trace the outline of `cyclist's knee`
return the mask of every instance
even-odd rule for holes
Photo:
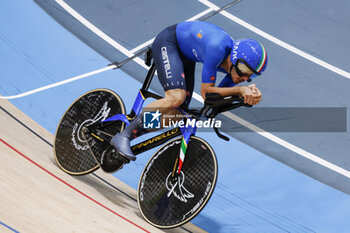
[[[180,106],[185,101],[186,97],[186,91],[182,89],[172,89],[174,90],[169,90],[165,92],[165,98],[167,103],[167,107],[172,108],[176,108]]]

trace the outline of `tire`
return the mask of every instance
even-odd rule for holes
[[[145,219],[151,224],[159,228],[174,228],[186,223],[195,217],[204,207],[209,200],[216,184],[217,176],[217,163],[215,154],[213,150],[207,142],[200,138],[192,136],[189,141],[185,159],[181,173],[177,179],[171,181],[171,174],[174,168],[175,161],[178,157],[182,138],[181,137],[168,142],[159,149],[152,157],[149,161],[144,170],[139,181],[137,197],[140,211]]]
[[[88,92],[81,96],[70,106],[61,119],[55,134],[54,149],[55,160],[60,168],[67,173],[71,175],[84,175],[92,172],[99,168],[99,164],[95,159],[100,159],[103,149],[100,143],[96,143],[92,138],[86,138],[92,150],[90,150],[82,135],[82,128],[96,122],[99,122],[117,114],[125,114],[125,110],[124,103],[118,95],[112,91],[107,89],[96,89]],[[109,138],[124,129],[125,123],[117,120],[102,130],[107,133]],[[94,153],[95,157],[91,154]]]

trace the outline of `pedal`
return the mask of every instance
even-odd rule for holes
[[[128,163],[131,161],[125,157],[124,156],[119,154],[116,149],[112,146],[110,146],[104,151],[103,152],[101,157],[101,161],[100,165],[102,169],[106,172],[115,172],[123,168],[124,164]]]
[[[123,153],[119,152],[117,152],[115,156],[116,156],[116,159],[123,161],[125,163],[129,163],[130,161]]]

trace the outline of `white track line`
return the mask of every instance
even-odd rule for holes
[[[279,138],[272,134],[267,132],[235,115],[227,111],[224,115],[264,137],[310,160],[344,176],[350,178],[350,172],[338,166],[320,158],[317,156],[302,149]],[[74,10],[68,5],[61,0],[56,0],[56,2],[64,8],[68,12],[79,21],[93,32],[98,35],[108,43],[127,56],[130,57],[134,55],[133,53],[129,51],[104,33],[93,25]],[[133,60],[146,69],[148,68],[139,57]],[[193,97],[197,100],[203,103],[202,97],[198,94],[194,92]],[[210,7],[215,10],[219,8],[212,4]],[[207,1],[201,0],[197,0],[202,2],[211,3]],[[220,14],[225,13],[224,11]]]
[[[95,26],[88,21],[72,8],[62,0],[56,0],[57,3],[68,12],[84,25],[97,35],[103,39],[108,43],[128,57],[132,57],[134,54],[122,46]],[[35,93],[55,87],[65,84],[99,73],[115,68],[117,66],[114,65],[103,68],[81,75],[59,82],[55,83],[29,91],[20,94],[9,96],[0,96],[0,99],[15,99],[30,95]],[[148,69],[143,60],[137,57],[133,60],[146,69]]]
[[[350,171],[346,170],[319,157],[296,146],[270,133],[265,131],[262,129],[232,113],[230,112],[226,112],[222,114],[237,122],[243,126],[270,140],[306,158],[314,162],[330,169],[338,173],[343,175],[348,178],[350,178]]]
[[[323,67],[344,77],[350,79],[350,73],[323,61],[307,53],[306,53],[299,49],[289,44],[284,42],[277,38],[261,30],[246,22],[231,14],[226,11],[221,11],[220,14],[242,26],[265,38],[286,49],[302,57]],[[219,7],[207,0],[197,0],[200,2],[205,5],[214,10],[217,10],[221,8]]]
[[[79,21],[89,29],[93,32],[112,46],[121,52],[128,57],[132,57],[134,54],[121,45],[115,41],[110,37],[95,26],[92,24],[77,12],[62,0],[56,0],[57,3]],[[145,65],[143,60],[138,57],[132,60],[134,60],[134,61],[146,69],[148,69],[149,68]]]
[[[72,8],[62,0],[56,0],[57,3],[61,5],[61,6],[78,20],[92,31],[97,35],[104,39],[107,43],[111,45],[120,51],[124,54],[129,57],[133,56],[135,52],[136,52],[142,48],[147,46],[152,43],[155,38],[153,38],[130,51],[125,48],[115,41],[110,37],[88,21]],[[23,97],[42,91],[55,87],[69,83],[80,79],[112,69],[117,66],[113,65],[105,68],[100,69],[81,75],[59,82],[55,83],[28,91],[20,94],[9,96],[0,96],[0,99],[15,99]],[[204,11],[187,20],[188,21],[195,20],[212,11],[212,9],[208,9]],[[136,58],[133,60],[146,69],[149,68],[144,64],[143,60],[139,58]]]
[[[116,65],[112,65],[90,72],[77,76],[64,80],[60,82],[55,83],[45,86],[29,91],[19,94],[11,96],[0,96],[0,99],[15,99],[30,95],[35,93],[49,89],[55,87],[69,83],[80,79],[88,77],[92,75],[107,71],[108,70],[112,70],[110,69],[116,68]]]

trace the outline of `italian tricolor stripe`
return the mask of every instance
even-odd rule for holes
[[[261,47],[262,52],[262,56],[259,64],[257,68],[256,69],[257,72],[261,72],[261,71],[265,65],[266,63],[266,51],[262,44],[259,42],[258,42]]]
[[[179,162],[178,173],[180,173],[184,160],[187,148],[187,146],[186,142],[184,138],[182,138],[182,140],[180,152],[180,158]]]

